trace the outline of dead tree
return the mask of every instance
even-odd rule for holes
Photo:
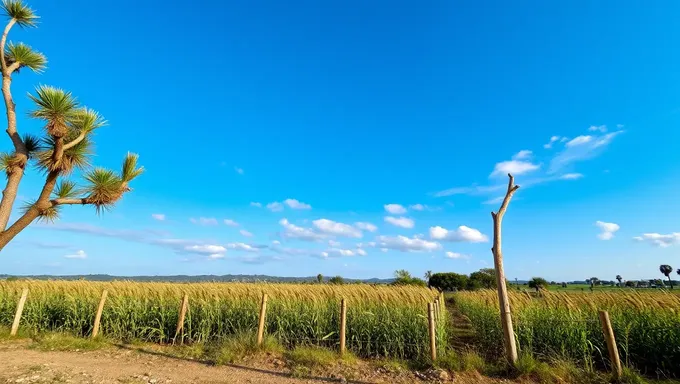
[[[502,220],[512,196],[519,187],[518,185],[514,185],[514,177],[508,173],[509,181],[507,191],[500,208],[497,213],[491,212],[494,225],[494,232],[492,252],[493,253],[499,301],[501,322],[503,331],[506,356],[508,362],[514,365],[518,358],[517,350],[512,321],[510,304],[507,291],[503,262],[501,242],[501,228]]]

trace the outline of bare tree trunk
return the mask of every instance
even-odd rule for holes
[[[51,171],[48,175],[38,200],[15,222],[8,228],[0,233],[0,251],[18,234],[40,216],[43,211],[53,207],[54,203],[50,200],[50,196],[55,187],[59,175],[59,171]]]
[[[7,226],[11,212],[13,206],[17,196],[19,184],[24,174],[24,170],[28,159],[28,154],[26,148],[17,131],[16,126],[16,120],[15,105],[13,101],[10,89],[11,79],[10,74],[3,73],[2,84],[2,89],[3,97],[5,102],[7,118],[7,133],[10,137],[14,145],[15,150],[12,170],[8,177],[7,183],[2,195],[2,199],[0,202],[0,231],[4,231]]]
[[[494,228],[493,246],[492,251],[494,258],[494,265],[496,273],[496,279],[498,290],[500,312],[501,322],[503,330],[505,350],[508,362],[514,365],[518,358],[517,350],[512,321],[510,304],[507,292],[506,280],[504,272],[501,242],[501,234],[502,220],[512,196],[519,186],[514,185],[514,177],[509,173],[509,182],[507,192],[498,213],[491,212],[493,218]]]

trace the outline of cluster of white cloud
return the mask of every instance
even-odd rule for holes
[[[411,238],[401,235],[396,236],[378,236],[376,239],[377,245],[382,249],[390,249],[405,252],[426,252],[439,250],[443,247],[437,242],[430,241],[415,237]]]
[[[595,225],[600,228],[602,232],[597,235],[599,239],[604,240],[609,240],[614,237],[614,233],[618,231],[621,227],[617,224],[600,221],[596,221]]]
[[[445,254],[446,257],[452,259],[469,259],[469,256],[464,254],[448,251]]]
[[[405,214],[408,210],[403,206],[399,204],[387,204],[383,206],[385,210],[386,211],[391,214],[397,215],[401,214]]]
[[[299,210],[309,210],[313,208],[310,204],[304,203],[296,199],[289,198],[281,202],[276,201],[266,204],[266,208],[273,212],[280,212],[284,210],[287,205],[290,209]],[[259,202],[251,202],[249,206],[260,208],[264,205]]]
[[[670,234],[648,233],[642,234],[641,236],[637,236],[632,239],[642,242],[647,242],[654,245],[661,247],[666,247],[677,244],[680,244],[680,233],[676,232]]]
[[[321,232],[330,235],[354,238],[361,238],[363,235],[362,231],[358,228],[347,224],[341,223],[326,219],[319,219],[313,221],[313,225]]]
[[[357,228],[361,230],[370,231],[368,232],[373,232],[377,231],[378,227],[373,224],[368,222],[357,222],[353,225]]]
[[[480,232],[479,230],[465,226],[460,226],[454,230],[448,230],[440,226],[430,227],[430,238],[435,240],[455,242],[462,242],[479,243],[488,241],[488,237]]]

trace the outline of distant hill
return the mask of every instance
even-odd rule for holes
[[[83,275],[10,275],[0,274],[0,279],[13,278],[17,278],[43,280],[78,280],[83,279],[89,281],[111,281],[118,280],[142,282],[314,282],[317,280],[316,276],[304,277],[283,277],[264,275],[181,275],[159,276],[115,276],[103,274]],[[395,279],[380,279],[376,278],[366,279],[353,279],[343,278],[346,283],[360,282],[372,284],[386,284],[390,283]],[[324,281],[328,281],[332,276],[324,277]]]

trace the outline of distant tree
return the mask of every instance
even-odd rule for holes
[[[330,284],[334,284],[339,285],[344,284],[344,278],[340,276],[336,276],[331,278],[330,277],[329,282]]]
[[[475,272],[471,273],[468,280],[468,289],[472,290],[477,289],[491,289],[497,287],[495,275],[495,271],[489,268],[485,268]]]
[[[680,269],[679,269],[676,271],[679,276],[680,274]]]
[[[616,278],[616,279],[619,283],[620,288],[622,286],[621,284],[622,280],[623,280],[621,275],[617,275]]]
[[[433,274],[431,270],[429,270],[425,272],[424,277],[426,282],[427,282],[429,288],[430,284],[430,280]]]
[[[467,275],[454,273],[434,273],[431,277],[429,281],[430,287],[435,288],[441,291],[449,291],[462,290],[466,289],[469,279]]]
[[[673,268],[669,265],[660,265],[659,269],[661,273],[665,275],[668,279],[670,284],[670,288],[673,289],[673,286],[672,281],[670,277],[670,275],[673,271]]]
[[[91,162],[93,155],[93,133],[107,124],[105,119],[97,112],[80,104],[72,93],[50,86],[40,85],[28,97],[34,105],[25,115],[38,121],[42,126],[39,135],[19,134],[16,105],[11,90],[11,83],[19,73],[23,74],[28,70],[39,73],[45,69],[47,60],[45,56],[24,43],[8,42],[7,37],[14,25],[23,28],[37,27],[39,17],[22,0],[2,0],[0,11],[8,19],[0,41],[0,68],[2,75],[2,96],[6,110],[6,132],[12,144],[9,151],[0,153],[0,168],[7,177],[0,201],[0,251],[32,222],[56,220],[64,206],[81,205],[93,206],[98,213],[111,208],[122,199],[123,195],[131,190],[130,182],[144,172],[137,165],[138,156],[129,152],[124,159],[121,172],[100,168],[93,168]],[[17,210],[15,204],[23,177],[30,168],[40,170],[39,194]],[[83,185],[79,186],[67,177],[75,174],[83,178]],[[131,136],[131,132],[119,133],[122,137]],[[21,122],[29,122],[22,117]],[[128,139],[127,143],[136,143]],[[21,107],[21,115],[25,113]]]
[[[550,284],[551,285],[555,285],[558,284],[554,281],[551,281]]]
[[[545,289],[548,285],[548,281],[543,278],[539,277],[533,277],[528,283],[529,287],[536,290],[538,293],[541,289]]]
[[[626,281],[625,284],[626,287],[635,287],[636,285],[637,284],[633,281]]]
[[[322,274],[318,274],[317,277],[317,281],[318,283],[322,283],[323,281],[323,276]]]
[[[591,287],[593,287],[598,284],[599,280],[600,282],[599,278],[595,277],[592,277],[588,280],[590,280]]]
[[[424,280],[418,278],[412,277],[408,271],[404,270],[396,270],[395,273],[395,280],[391,285],[410,285],[425,286],[427,285]]]
[[[561,286],[563,287],[561,288],[567,288],[567,286],[566,282],[562,282]]]

